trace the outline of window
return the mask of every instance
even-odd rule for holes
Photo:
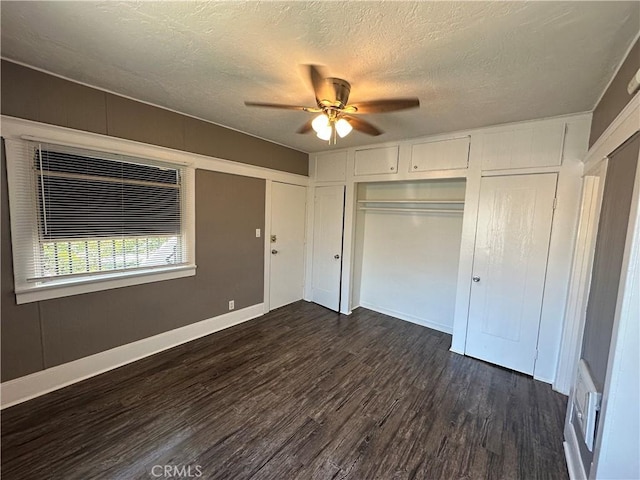
[[[10,186],[10,200],[16,293],[19,303],[57,296],[57,294],[35,295],[31,293],[60,288],[142,276],[147,277],[174,271],[193,270],[191,189],[192,169],[180,164],[48,143],[21,140],[7,142],[7,156]],[[118,284],[83,288],[78,293],[122,285]]]

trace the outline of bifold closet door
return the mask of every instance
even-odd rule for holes
[[[315,188],[314,211],[313,246],[312,271],[312,301],[335,311],[339,311],[340,299],[344,206],[344,186],[328,186]]]
[[[305,228],[306,216],[306,187],[273,182],[271,198],[271,216],[270,261],[269,306],[270,310],[295,302],[303,298],[304,270]]]
[[[557,173],[487,177],[482,179],[478,215],[470,304],[465,354],[524,373],[533,374],[535,362],[549,246],[557,180]]]

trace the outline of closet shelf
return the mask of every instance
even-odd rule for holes
[[[464,210],[460,209],[452,208],[446,209],[424,208],[417,208],[397,207],[393,208],[377,207],[359,207],[358,210],[363,211],[384,211],[395,212],[399,211],[404,212],[414,212],[437,213],[464,213]]]
[[[434,200],[412,199],[362,199],[357,201],[358,203],[367,204],[375,203],[376,204],[464,204],[464,200]]]

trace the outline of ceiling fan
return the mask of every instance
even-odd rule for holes
[[[348,81],[339,78],[327,77],[322,73],[319,66],[308,65],[309,76],[315,93],[316,106],[312,107],[245,101],[245,106],[252,106],[303,111],[320,114],[304,124],[297,132],[303,134],[314,130],[320,139],[329,141],[329,144],[335,144],[338,136],[342,138],[349,134],[352,129],[374,136],[384,133],[372,124],[357,116],[364,114],[382,113],[420,107],[419,99],[414,97],[376,100],[347,104],[351,87]]]

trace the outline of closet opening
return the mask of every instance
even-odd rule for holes
[[[453,325],[463,220],[466,180],[462,178],[412,181],[359,183],[356,187],[357,191],[355,219],[354,252],[351,304],[352,309],[362,307],[451,334]]]

